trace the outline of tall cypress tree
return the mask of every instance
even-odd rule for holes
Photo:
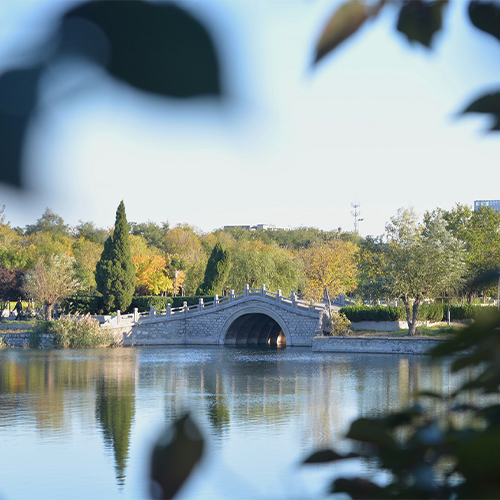
[[[232,263],[231,262],[230,254],[222,248],[219,242],[217,242],[208,260],[205,272],[204,281],[197,291],[197,295],[209,295],[220,294],[226,283]]]
[[[104,245],[104,249],[96,268],[96,277],[97,289],[103,296],[103,303],[104,307],[107,311],[118,310],[124,311],[130,306],[135,288],[135,267],[132,261],[131,256],[129,233],[129,226],[126,217],[124,204],[122,200],[117,208],[115,225],[113,235],[108,237]]]

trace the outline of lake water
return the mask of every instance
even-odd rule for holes
[[[0,500],[43,499],[110,499],[147,498],[147,469],[151,447],[161,430],[188,409],[205,436],[207,446],[202,463],[179,494],[179,498],[251,499],[256,498],[322,498],[333,474],[352,470],[353,464],[300,467],[299,462],[315,449],[331,446],[346,450],[350,444],[340,439],[353,419],[361,415],[374,416],[408,404],[415,390],[452,391],[458,382],[449,375],[449,364],[429,365],[426,356],[314,353],[308,348],[264,349],[217,347],[164,347],[93,350],[38,350],[0,349]]]

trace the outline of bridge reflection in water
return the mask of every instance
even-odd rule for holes
[[[225,344],[234,345],[267,345],[283,347],[286,345],[286,338],[282,328],[277,321],[266,314],[258,313],[245,314],[239,317],[232,323],[227,332],[224,341]]]

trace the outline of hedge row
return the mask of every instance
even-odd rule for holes
[[[498,307],[492,306],[464,305],[465,306],[454,306],[450,305],[450,317],[453,322],[453,320],[476,319],[479,314],[483,314],[492,311],[496,311]],[[447,313],[447,306],[444,306],[444,311],[445,317]]]
[[[400,317],[400,309],[393,307],[376,306],[372,307],[364,306],[346,306],[340,309],[340,313],[343,313],[351,322],[372,321],[397,321]]]
[[[149,312],[151,305],[157,310],[165,310],[169,303],[173,308],[183,306],[183,302],[187,302],[189,306],[199,304],[199,297],[176,297],[154,296],[134,296],[129,309],[131,312],[135,307],[141,312]],[[102,297],[94,295],[74,295],[62,302],[61,307],[65,314],[74,314],[78,313],[83,314],[103,314],[103,308]],[[203,296],[204,303],[212,302],[214,298],[213,296]],[[121,311],[125,313],[128,311]]]
[[[95,314],[101,314],[103,309],[102,298],[101,296],[91,295],[80,295],[71,296],[61,302],[61,307],[65,315],[66,314],[88,314],[86,313]]]
[[[339,311],[344,313],[351,322],[370,321],[406,321],[406,312],[404,307],[364,306],[346,306]],[[427,321],[434,322],[445,321],[447,314],[447,305],[443,305],[439,303],[433,303],[420,305],[417,315],[418,321]],[[467,305],[463,306],[450,306],[450,321],[470,319],[475,319],[479,314],[496,309],[494,306],[482,306]]]
[[[135,308],[137,308],[139,312],[145,312],[149,311],[151,306],[153,306],[155,310],[165,310],[168,304],[173,304],[173,301],[171,297],[161,296],[133,296],[131,306],[130,304],[129,310],[131,311]]]

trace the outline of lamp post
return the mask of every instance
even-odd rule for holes
[[[174,273],[175,280],[174,289],[174,297],[176,297],[177,293],[177,284],[178,272],[177,269]]]

